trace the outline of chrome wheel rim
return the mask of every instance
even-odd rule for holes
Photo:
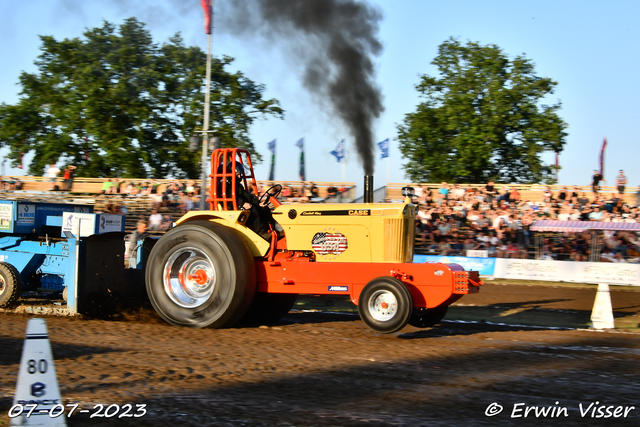
[[[372,318],[378,321],[389,321],[396,315],[398,307],[397,300],[393,293],[385,290],[378,290],[373,293],[369,300],[368,309]]]
[[[215,288],[215,269],[209,257],[199,249],[189,247],[178,250],[165,262],[163,278],[165,291],[168,297],[176,304],[185,308],[196,308],[208,301]]]

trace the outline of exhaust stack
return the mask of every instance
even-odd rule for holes
[[[373,175],[365,175],[364,178],[364,203],[373,203],[373,196],[374,192],[373,185]]]

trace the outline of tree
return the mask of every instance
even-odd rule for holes
[[[179,33],[160,46],[153,43],[150,33],[134,18],[129,18],[118,28],[106,21],[102,27],[86,30],[83,39],[76,38],[59,41],[50,36],[42,36],[42,53],[36,62],[38,73],[22,73],[20,78],[21,96],[17,105],[0,104],[0,146],[10,146],[12,163],[16,164],[22,152],[36,151],[29,169],[30,174],[41,174],[45,166],[60,159],[76,165],[78,176],[109,177],[197,177],[200,169],[200,154],[188,152],[188,138],[197,129],[202,129],[206,53],[196,47],[185,47]],[[227,56],[212,61],[211,106],[210,127],[217,130],[223,146],[235,146],[249,149],[260,159],[248,135],[250,125],[256,118],[271,115],[282,117],[284,113],[276,99],[263,99],[264,86],[254,83],[240,72],[230,73],[224,69],[234,60]]]
[[[484,183],[490,180],[509,183],[529,183],[549,181],[554,171],[554,166],[543,164],[541,154],[546,151],[561,152],[567,135],[564,130],[567,126],[557,113],[562,104],[538,105],[541,99],[552,92],[557,83],[548,78],[542,78],[535,75],[533,63],[521,55],[511,60],[495,45],[482,46],[471,41],[464,45],[451,37],[439,46],[438,55],[432,63],[438,68],[441,78],[424,75],[416,88],[424,101],[417,106],[417,111],[406,115],[403,123],[397,126],[401,152],[408,161],[405,167],[407,177],[416,182],[436,182],[440,181]]]

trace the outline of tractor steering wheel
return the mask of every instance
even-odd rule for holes
[[[277,199],[277,198],[280,194],[282,190],[282,185],[278,184],[276,184],[272,186],[260,196],[259,201],[259,205],[263,205],[263,202],[268,201],[272,198],[274,198],[272,202],[276,207],[281,205],[281,204]],[[271,194],[270,193],[272,189],[276,188],[274,189],[276,189],[275,193]]]

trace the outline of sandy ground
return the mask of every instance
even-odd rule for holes
[[[576,426],[591,425],[640,426],[640,321],[640,292],[632,290],[611,290],[616,322],[631,328],[606,332],[578,329],[588,323],[596,288],[582,288],[489,284],[478,294],[463,297],[450,311],[442,325],[424,331],[408,326],[397,334],[385,335],[368,330],[355,314],[293,311],[275,327],[194,330],[170,326],[146,309],[114,321],[47,317],[48,325],[62,397],[69,403],[77,403],[91,413],[69,417],[68,426],[362,426],[553,425]],[[26,315],[0,314],[0,426],[8,425],[8,411],[12,404],[27,319]],[[143,418],[89,418],[95,404],[144,404],[147,412]],[[626,418],[597,419],[598,411],[581,414],[592,404],[631,407]],[[334,310],[342,306],[342,301],[312,298],[297,308]],[[536,418],[534,409],[524,419],[525,407],[556,409]],[[484,414],[495,401],[504,411],[490,418]]]

